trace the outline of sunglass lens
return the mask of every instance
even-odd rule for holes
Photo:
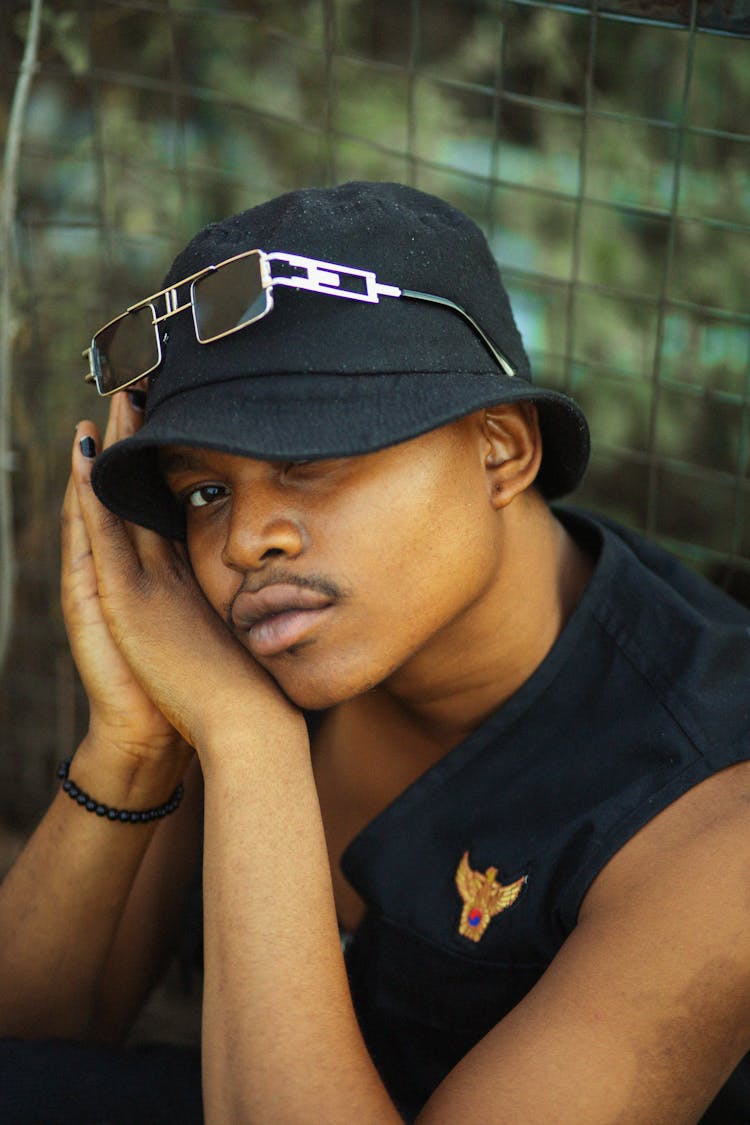
[[[193,286],[193,305],[196,331],[199,341],[205,343],[228,334],[262,317],[270,309],[270,292],[262,286],[260,254],[252,253],[224,264],[197,280]]]
[[[154,312],[150,304],[125,314],[97,333],[93,342],[94,363],[99,377],[99,388],[102,394],[108,394],[126,386],[154,370],[160,361],[159,343],[154,323]]]

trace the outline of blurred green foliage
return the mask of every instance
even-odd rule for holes
[[[81,416],[103,417],[102,406],[83,383],[80,353],[92,331],[134,299],[155,289],[174,252],[200,225],[294,187],[357,178],[398,179],[448,198],[481,222],[503,269],[539,382],[566,388],[582,402],[591,420],[595,455],[579,499],[663,538],[710,575],[750,601],[750,492],[747,481],[750,368],[750,41],[689,29],[690,6],[665,2],[647,11],[657,22],[638,21],[637,0],[609,5],[630,19],[549,3],[479,0],[284,0],[46,0],[41,53],[23,136],[14,280],[16,495],[21,570],[16,638],[0,701],[8,773],[29,797],[14,809],[22,819],[39,804],[54,760],[66,752],[84,720],[57,608],[57,521],[73,424]],[[28,5],[12,0],[0,12],[0,129],[5,127],[24,42]],[[701,19],[745,21],[744,1],[716,8],[699,4]]]

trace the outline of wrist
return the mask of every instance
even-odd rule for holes
[[[80,807],[100,818],[113,822],[132,824],[142,824],[161,819],[177,810],[184,795],[184,785],[182,781],[177,785],[166,802],[144,809],[128,809],[104,804],[93,795],[82,789],[70,775],[71,758],[65,758],[56,771],[63,791]]]
[[[70,765],[70,772],[76,783],[85,792],[94,794],[98,802],[118,808],[150,808],[166,802],[183,777],[193,752],[181,739],[170,754],[155,755],[146,749],[112,740],[92,727],[82,741]]]
[[[248,767],[252,769],[254,763],[275,763],[279,765],[289,756],[302,754],[309,759],[309,740],[306,722],[301,712],[285,700],[278,710],[269,708],[261,714],[255,707],[244,709],[228,708],[223,712],[204,716],[196,742],[196,752],[204,774],[209,773],[241,770]]]

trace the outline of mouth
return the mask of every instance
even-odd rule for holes
[[[265,587],[255,593],[241,592],[235,598],[231,608],[231,620],[234,630],[243,635],[244,642],[255,657],[271,657],[285,652],[304,641],[329,613],[333,607],[334,598],[312,588],[284,583]]]

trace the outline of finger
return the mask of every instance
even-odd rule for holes
[[[103,448],[134,433],[143,425],[143,416],[148,378],[144,378],[127,391],[112,396],[109,418],[104,438]],[[168,541],[154,532],[131,523],[126,523],[126,531],[139,556],[146,563],[148,559],[165,558],[165,553],[171,553],[172,548],[164,548]],[[132,395],[138,396],[133,402]]]
[[[70,478],[68,478],[63,499],[61,536],[63,561],[63,580],[70,575],[71,568],[75,568],[76,561],[90,555],[91,549],[88,532],[85,528],[77,491],[75,484],[75,474],[76,458],[81,456],[80,442],[88,438],[95,449],[99,438],[99,432],[93,422],[80,422],[75,428]]]
[[[82,605],[95,596],[97,591],[97,582],[91,549],[91,545],[80,504],[74,476],[72,472],[67,484],[61,514],[61,601],[66,620],[74,608],[79,612]],[[90,423],[82,423],[83,433],[94,439],[92,435],[96,433],[96,428]]]
[[[83,447],[88,451],[96,449],[100,440],[97,426],[89,420],[79,423],[76,427],[71,462],[71,472],[67,485],[62,508],[62,544],[64,565],[90,554],[90,545],[88,533],[85,526],[76,485],[76,473],[78,464],[83,454]]]
[[[104,449],[119,440],[121,436],[120,432],[121,424],[120,418],[121,412],[121,394],[115,394],[110,397],[107,422],[104,435],[103,445]],[[97,445],[97,450],[103,447]]]
[[[88,539],[100,593],[114,593],[118,579],[126,578],[127,583],[148,583],[151,570],[155,564],[166,564],[173,570],[175,562],[183,570],[170,542],[154,532],[122,520],[103,505],[93,491],[91,477],[94,461],[99,448],[96,428],[90,422],[81,422],[78,427],[73,453],[73,479],[85,533]],[[115,414],[124,408],[121,404],[115,408]]]
[[[81,560],[90,555],[90,543],[83,519],[74,480],[71,476],[68,481],[62,506],[61,523],[62,574],[63,586],[70,577],[71,571],[77,569]]]
[[[139,561],[124,522],[103,506],[94,493],[91,483],[91,475],[96,455],[101,446],[97,429],[90,421],[79,422],[73,447],[71,480],[75,491],[75,504],[71,501],[70,510],[73,515],[80,513],[82,527],[71,520],[70,535],[78,534],[80,544],[87,538],[93,558],[96,573],[100,578],[110,575],[114,578],[124,567],[133,571],[139,570]]]
[[[111,397],[107,426],[105,430],[103,446],[105,448],[116,442],[132,435],[141,427],[143,420],[143,410],[142,406],[137,405],[141,400],[135,396],[144,394],[140,383],[134,388],[115,394]]]

